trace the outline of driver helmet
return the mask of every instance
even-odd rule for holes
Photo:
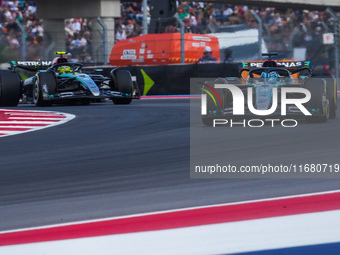
[[[266,78],[267,77],[267,73],[266,72],[262,72],[261,74],[261,78]]]
[[[59,67],[58,68],[58,73],[60,74],[67,73],[71,73],[72,72],[72,68],[69,66],[61,66]]]
[[[279,77],[277,72],[273,71],[268,74],[268,78],[278,78]]]
[[[62,63],[67,63],[68,61],[68,59],[64,57],[57,57],[53,59],[52,64],[53,65],[59,64]]]

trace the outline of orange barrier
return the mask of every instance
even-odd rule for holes
[[[116,66],[139,65],[164,65],[168,64],[181,63],[181,46],[180,33],[167,33],[163,34],[149,34],[131,38],[117,42],[112,49],[109,59],[111,65]],[[212,56],[214,56],[218,61],[220,57],[220,50],[218,40],[215,36],[196,34],[185,34],[185,63],[196,63],[200,57],[203,56],[204,48],[209,45],[212,49]]]

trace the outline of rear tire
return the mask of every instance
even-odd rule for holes
[[[36,76],[34,80],[33,89],[33,101],[36,105],[37,106],[45,107],[46,106],[51,106],[53,102],[44,98],[44,94],[52,95],[56,93],[57,83],[56,78],[54,74],[49,72],[41,72],[36,75]]]
[[[337,115],[337,90],[336,79],[333,77],[326,77],[328,78],[324,78],[326,82],[327,86],[327,98],[329,102],[329,119],[335,119]]]
[[[309,90],[311,94],[311,98],[309,102],[305,104],[307,108],[312,109],[312,116],[306,116],[306,121],[310,123],[322,123],[327,121],[329,117],[329,107],[327,104],[327,88],[326,81],[323,79],[316,78],[312,78],[307,80],[305,84],[305,88]]]
[[[20,79],[17,73],[7,71],[4,71],[0,72],[0,106],[17,106],[22,95],[21,90],[21,88]]]
[[[125,70],[117,70],[115,73],[115,80],[116,90],[131,98],[113,98],[112,100],[114,104],[130,104],[132,100],[133,91],[134,91],[133,87],[133,83],[132,79],[131,74],[129,71]]]

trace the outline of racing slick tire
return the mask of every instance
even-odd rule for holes
[[[12,72],[8,71],[1,71],[0,74],[0,106],[17,106],[22,95],[21,94],[21,88],[20,79],[17,73]]]
[[[122,93],[127,94],[131,97],[129,98],[113,98],[112,100],[114,104],[130,104],[132,100],[133,91],[134,91],[132,78],[130,72],[126,70],[117,70],[115,73],[115,78],[114,76],[116,88],[116,90]]]
[[[33,102],[38,106],[42,107],[46,106],[50,106],[52,105],[52,101],[48,100],[45,99],[43,95],[47,93],[49,95],[54,94],[56,93],[57,83],[56,78],[54,74],[50,72],[39,72],[36,76],[34,80],[33,89]]]
[[[220,78],[215,79],[217,80],[211,81],[206,81],[205,83],[208,87],[203,85],[202,92],[202,94],[206,94],[207,96],[207,106],[206,104],[207,110],[207,115],[201,115],[202,121],[203,124],[207,126],[213,126],[213,123],[214,119],[218,118],[217,115],[221,113],[222,113],[223,107],[217,99],[215,93],[210,91],[209,86],[212,87],[213,89],[215,84],[226,84],[228,83],[226,79]],[[222,90],[218,90],[217,92],[222,100],[224,99],[223,94],[223,92],[219,92]],[[209,95],[207,91],[209,91],[210,95]]]
[[[327,98],[329,102],[329,119],[335,119],[337,115],[337,90],[336,79],[333,77],[327,77],[323,79],[325,79],[327,86]]]
[[[311,98],[310,101],[305,104],[306,108],[312,109],[312,116],[306,116],[306,121],[310,123],[321,123],[326,122],[329,118],[329,107],[327,97],[327,87],[326,82],[324,79],[320,78],[312,78],[307,80],[305,84],[305,88],[309,90],[311,94]]]

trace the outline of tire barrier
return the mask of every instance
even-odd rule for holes
[[[136,66],[118,67],[121,69],[129,70],[133,76],[135,76],[142,95],[171,95],[190,94],[190,78],[205,78],[228,77],[239,77],[240,63],[202,63],[196,64],[178,64],[170,65],[148,66]],[[99,68],[89,67],[85,67],[84,71],[93,73],[102,74],[105,76],[110,74],[110,71],[115,67],[103,67]]]

